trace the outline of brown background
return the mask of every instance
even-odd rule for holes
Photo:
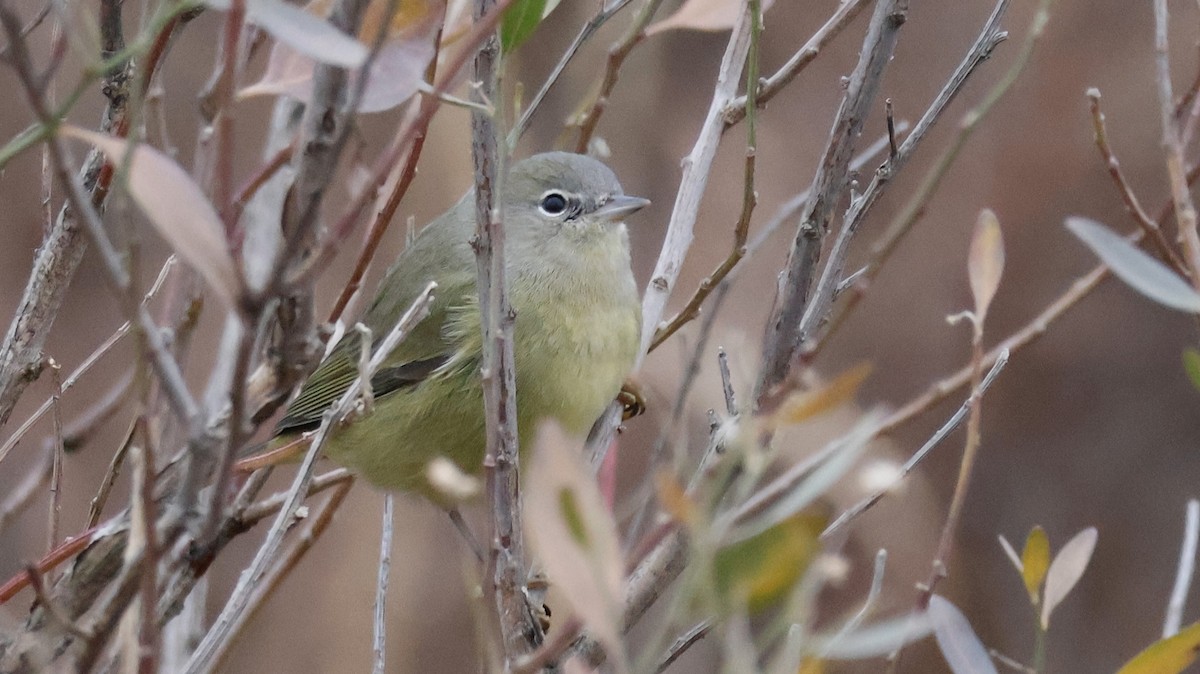
[[[984,444],[945,593],[966,611],[985,643],[1021,660],[1030,658],[1033,619],[1020,582],[995,541],[1000,533],[1018,545],[1032,524],[1045,526],[1055,549],[1085,526],[1098,526],[1100,540],[1090,569],[1051,625],[1050,666],[1056,672],[1110,671],[1158,636],[1174,571],[1186,499],[1195,495],[1200,466],[1200,394],[1190,387],[1180,367],[1180,350],[1197,338],[1187,318],[1159,308],[1110,281],[1031,347],[1016,353],[985,404]],[[1009,266],[987,326],[992,342],[1020,327],[1094,261],[1062,227],[1064,216],[1081,213],[1126,231],[1132,227],[1093,147],[1084,90],[1101,88],[1115,150],[1148,210],[1155,213],[1167,195],[1154,84],[1152,15],[1149,4],[1112,0],[1061,0],[1027,70],[971,142],[929,209],[817,367],[825,375],[866,359],[876,366],[859,404],[901,404],[967,360],[968,331],[943,319],[969,305],[963,258],[978,209],[994,208],[1004,227]],[[248,628],[228,664],[229,671],[361,672],[368,668],[381,496],[360,485],[332,530]],[[726,34],[670,32],[647,41],[630,59],[600,129],[627,191],[655,201],[632,222],[636,272],[644,281],[653,265],[679,178],[678,161],[689,149],[708,102]],[[407,672],[475,672],[471,634],[462,593],[461,546],[442,514],[405,498],[400,501],[389,619],[389,669]],[[864,517],[848,550],[855,582],[829,593],[829,615],[855,606],[875,548],[891,549],[884,608],[896,612],[912,605],[914,582],[924,578],[950,494],[962,437],[956,435],[915,475],[906,491]],[[856,59],[868,10],[760,116],[758,226],[810,180],[841,92],[839,81]],[[915,120],[968,47],[990,10],[989,4],[933,0],[914,2],[880,95],[894,98],[897,118]],[[0,247],[0,316],[13,310],[40,236],[36,150],[13,160],[0,181],[4,245]],[[1015,0],[1004,25],[1013,36],[979,72],[865,225],[855,261],[945,146],[958,119],[1004,71],[1026,33],[1035,3]],[[783,233],[747,266],[723,314],[716,341],[728,347],[741,392],[754,375],[757,340],[789,236]],[[399,214],[422,223],[454,201],[470,181],[465,112],[448,108],[439,117],[418,178]],[[191,25],[166,60],[166,114],[172,139],[188,167],[197,126],[195,95],[211,68],[219,17],[208,15]],[[682,295],[725,255],[741,198],[741,128],[725,138],[697,226],[697,240],[681,280]],[[87,257],[47,349],[70,370],[121,321],[93,256]],[[579,55],[519,150],[521,154],[554,147],[561,121],[590,86],[618,28],[609,27]],[[512,63],[510,79],[534,90],[595,3],[565,2]],[[645,367],[653,411],[635,422],[623,446],[628,487],[674,393],[682,351],[658,351]],[[772,71],[827,17],[835,3],[782,1],[767,14],[762,64]],[[87,450],[67,460],[64,530],[76,529],[125,421],[122,416]],[[2,535],[0,576],[8,576],[44,547],[44,505],[40,504]],[[1176,87],[1181,91],[1194,75],[1197,14],[1193,3],[1173,2]],[[255,99],[237,110],[242,175],[253,167],[270,102]],[[109,358],[64,401],[67,417],[109,386],[130,360],[127,346]],[[216,612],[256,544],[246,536],[214,568],[209,611]],[[0,85],[9,97],[0,108],[0,136],[11,137],[32,119],[7,68],[0,68]],[[901,430],[888,452],[906,456],[948,415],[947,404]],[[15,483],[39,444],[29,441],[0,466],[0,491]],[[943,671],[945,666],[928,643],[906,660],[906,671]],[[369,119],[364,139],[370,153],[386,138],[392,116]],[[694,429],[718,395],[707,372],[695,404]],[[351,254],[326,275],[322,307],[345,279]],[[29,390],[8,431],[51,390],[44,380]],[[71,119],[94,125],[100,96],[92,92]],[[702,645],[675,671],[709,671]],[[199,390],[209,349],[198,348],[190,371]],[[0,612],[6,623],[20,618],[29,598],[22,596]],[[789,452],[811,447],[815,430],[788,437]],[[198,339],[211,345],[217,321],[208,315]],[[395,227],[381,255],[396,253],[403,226]],[[148,260],[163,247],[142,228]],[[878,113],[867,124],[867,141],[883,132]],[[839,499],[854,497],[854,478],[839,488]]]

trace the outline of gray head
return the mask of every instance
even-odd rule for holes
[[[504,209],[510,215],[530,214],[566,225],[585,226],[620,221],[626,216],[649,204],[648,199],[626,196],[614,173],[604,164],[587,156],[563,152],[547,152],[514,163],[506,178]]]

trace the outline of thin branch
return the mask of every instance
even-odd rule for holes
[[[1156,68],[1164,149],[1174,206],[1179,238],[1187,265],[1191,272],[1193,286],[1200,289],[1200,235],[1197,231],[1197,214],[1188,186],[1178,120],[1174,114],[1175,103],[1171,80],[1168,38],[1168,12],[1166,0],[1154,0]]]
[[[63,443],[62,418],[60,403],[62,394],[61,367],[53,358],[47,358],[47,364],[50,368],[54,386],[54,393],[52,397],[53,419],[52,447],[53,457],[49,488],[50,494],[47,550],[52,550],[58,545],[60,538],[59,526],[61,513],[61,498],[62,476],[65,450]]]
[[[900,28],[906,20],[908,0],[881,0],[876,6],[864,41],[859,60],[852,73],[820,163],[811,184],[809,200],[805,204],[791,249],[779,296],[776,301],[764,343],[761,369],[754,397],[756,401],[785,379],[801,343],[800,322],[809,303],[809,293],[824,239],[835,207],[846,187],[849,164],[866,117],[872,106],[886,67],[891,59]]]
[[[557,82],[565,69],[580,48],[600,28],[629,4],[632,0],[619,0],[610,6],[603,2],[598,13],[582,26],[579,32],[563,54],[545,81],[509,133],[508,144],[510,152],[515,147],[517,142],[527,130],[533,118],[551,89]]]
[[[1186,510],[1186,519],[1177,572],[1168,604],[1162,635],[1164,639],[1172,636],[1178,633],[1182,620],[1182,616],[1195,569],[1198,542],[1200,542],[1200,500],[1189,499]]]
[[[757,204],[757,193],[755,189],[755,179],[757,148],[757,91],[759,60],[759,40],[762,29],[760,16],[759,24],[751,27],[750,42],[745,68],[745,76],[747,92],[744,115],[747,122],[747,138],[745,156],[742,205],[740,215],[734,226],[734,239],[731,251],[712,273],[702,280],[698,288],[677,315],[655,331],[649,350],[653,351],[680,328],[699,314],[701,305],[716,286],[723,281],[746,254],[746,245],[751,217]]]
[[[694,625],[678,637],[667,650],[666,654],[658,665],[656,671],[659,674],[663,672],[690,648],[708,635],[713,627],[712,621],[704,620]]]
[[[391,563],[391,551],[394,527],[394,495],[389,493],[384,496],[384,505],[382,519],[380,550],[374,610],[373,631],[373,663],[372,674],[386,674],[386,603]]]
[[[524,592],[528,571],[525,556],[519,492],[518,439],[513,341],[514,317],[509,301],[502,205],[504,156],[500,154],[501,131],[494,116],[476,108],[470,116],[474,175],[475,235],[472,240],[477,266],[477,288],[481,318],[483,398],[486,428],[485,491],[489,512],[491,550],[485,577],[485,596],[489,597],[496,610],[504,660],[509,665],[541,644],[542,630],[529,609]],[[482,43],[475,55],[472,101],[485,105],[499,100],[500,37],[494,34]],[[495,0],[474,0],[473,13],[476,22],[493,10]]]
[[[903,465],[899,476],[893,484],[866,497],[837,517],[819,536],[827,541],[837,532],[880,501],[906,478],[942,440],[958,427],[967,416],[973,400],[980,399],[1008,362],[1008,352],[1002,352],[990,366],[990,370],[968,398],[959,408]],[[883,423],[883,429],[892,427],[892,417]]]
[[[1022,46],[1010,67],[979,104],[965,114],[959,124],[958,131],[951,143],[924,177],[899,213],[894,217],[879,240],[872,245],[869,260],[859,274],[859,280],[855,287],[860,289],[869,287],[900,243],[924,215],[929,200],[936,191],[970,138],[981,122],[1013,85],[1023,70],[1049,18],[1048,3],[1044,1],[1036,13]],[[803,355],[810,358],[820,351],[853,311],[864,294],[861,290],[848,295],[840,312],[833,317],[820,335],[814,335],[811,331],[816,329],[816,320],[810,321],[808,339]],[[1002,9],[1007,0],[1001,0],[996,9]],[[905,151],[906,140],[899,151],[902,157]],[[1000,17],[993,11],[993,17]]]
[[[887,161],[874,174],[871,181],[862,194],[852,200],[843,220],[843,224],[828,254],[828,258],[801,319],[798,331],[800,343],[804,344],[828,318],[837,289],[845,274],[845,264],[849,254],[850,245],[870,209],[879,199],[896,174],[904,167],[928,132],[939,119],[970,77],[982,63],[988,59],[998,44],[1007,38],[1007,33],[1001,30],[1000,24],[1008,5],[1008,0],[998,0],[980,32],[961,61],[903,143],[892,150]],[[889,140],[893,138],[892,127],[889,123]],[[812,355],[806,346],[803,354]]]
[[[49,595],[46,590],[43,577],[37,566],[33,564],[26,564],[25,571],[30,579],[30,584],[35,594],[36,600],[56,622],[67,631],[79,638],[86,640],[90,639],[92,635],[77,625]]]
[[[1187,269],[1167,241],[1162,231],[1154,220],[1145,212],[1123,173],[1118,160],[1109,143],[1105,118],[1100,106],[1101,95],[1099,89],[1091,88],[1086,93],[1092,118],[1095,142],[1127,211],[1148,237],[1162,259],[1180,274],[1187,275]]]
[[[598,86],[596,95],[583,114],[568,124],[579,129],[579,134],[575,146],[575,153],[586,153],[601,117],[608,104],[609,98],[617,82],[622,65],[631,52],[646,36],[645,30],[661,5],[663,0],[645,0],[626,32],[619,41],[610,47],[606,63],[606,68]]]
[[[798,74],[818,56],[823,49],[855,19],[868,4],[867,0],[843,0],[834,13],[780,69],[760,82],[757,89],[757,107],[763,106],[795,79]],[[746,105],[748,94],[730,100],[723,113],[727,127],[742,121],[748,111]]]

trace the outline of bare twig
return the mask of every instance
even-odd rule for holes
[[[651,351],[661,344],[681,327],[699,314],[701,305],[715,287],[727,276],[746,254],[746,245],[751,217],[757,204],[757,193],[755,189],[755,178],[757,147],[756,120],[757,116],[758,50],[759,37],[762,29],[761,23],[751,27],[749,50],[746,58],[745,77],[747,92],[744,115],[747,122],[747,138],[745,154],[742,207],[739,217],[734,226],[734,239],[731,251],[712,273],[702,280],[699,287],[677,315],[655,331],[654,337],[649,347]]]
[[[17,400],[28,384],[37,378],[45,341],[62,304],[68,286],[83,256],[86,239],[80,235],[79,216],[69,199],[59,213],[54,225],[39,249],[26,287],[0,350],[0,426],[6,422]],[[100,131],[119,137],[126,137],[128,130],[127,107],[130,96],[128,84],[132,74],[132,64],[125,62],[110,65],[105,71],[102,90],[108,100],[100,125]],[[113,167],[98,150],[92,149],[79,172],[83,192],[87,193],[86,201],[96,208],[103,208],[113,176]],[[104,0],[100,5],[101,57],[108,63],[125,52],[120,9],[123,4],[120,0]],[[8,57],[27,71],[28,93],[36,95],[39,79],[33,72],[21,29],[9,32]],[[152,78],[178,22],[173,18],[158,35],[144,58],[143,85]],[[39,115],[44,129],[53,129],[55,124],[44,115]],[[17,57],[18,45],[24,56]]]
[[[1187,275],[1187,269],[1171,247],[1155,221],[1145,212],[1123,173],[1118,160],[1109,143],[1105,118],[1100,106],[1101,94],[1097,88],[1089,88],[1087,94],[1092,118],[1095,142],[1127,211],[1146,234],[1160,256],[1169,265],[1178,272]]]
[[[1189,191],[1178,120],[1174,114],[1175,103],[1171,80],[1168,40],[1168,12],[1166,0],[1154,0],[1155,26],[1156,70],[1161,116],[1164,149],[1174,206],[1179,238],[1187,265],[1191,272],[1191,282],[1200,290],[1200,235],[1197,231],[1197,213]]]
[[[90,639],[91,635],[76,624],[49,595],[46,591],[43,577],[37,566],[33,564],[27,564],[25,570],[30,580],[30,585],[34,591],[37,602],[44,607],[47,613],[65,629],[76,636],[85,640]]]
[[[490,551],[485,578],[487,592],[495,608],[505,663],[510,663],[539,646],[543,633],[527,605],[524,592],[527,570],[520,512],[518,446],[513,338],[514,317],[509,301],[502,205],[503,157],[500,152],[501,133],[493,116],[477,108],[471,114],[472,145],[475,179],[475,235],[472,240],[477,262],[477,288],[481,315],[483,396],[486,425],[485,492],[490,513]],[[472,101],[484,105],[497,101],[500,54],[498,35],[493,34],[480,45],[475,57]],[[496,0],[475,0],[472,13],[477,21],[491,11]]]
[[[759,83],[757,91],[757,106],[763,106],[782,90],[809,64],[816,59],[822,49],[859,15],[868,4],[867,0],[843,0],[834,13],[786,63],[776,72]],[[747,94],[733,99],[728,102],[723,114],[727,125],[732,125],[741,121],[747,113],[746,103],[750,93],[748,89]]]
[[[879,199],[896,174],[901,170],[969,78],[982,63],[989,58],[995,47],[1007,37],[1007,33],[1000,29],[1000,23],[1008,5],[1008,0],[998,0],[976,39],[956,68],[903,143],[893,148],[888,159],[876,172],[862,194],[853,199],[843,219],[843,225],[828,254],[828,258],[801,318],[798,333],[802,346],[828,318],[838,285],[842,282],[851,242],[870,209]],[[811,355],[811,345],[804,345],[804,355]],[[889,141],[893,140],[892,128],[889,124]]]
[[[1187,504],[1186,513],[1186,520],[1177,571],[1168,605],[1162,633],[1162,638],[1168,638],[1178,633],[1182,620],[1182,616],[1195,568],[1198,541],[1200,541],[1200,500],[1190,499]]]
[[[372,674],[386,674],[386,603],[391,562],[391,551],[394,526],[394,495],[388,492],[384,498],[382,521],[380,551],[374,611],[373,632],[373,663]]]
[[[808,305],[810,288],[834,208],[846,186],[849,165],[866,116],[872,105],[886,66],[890,62],[900,28],[906,20],[907,0],[883,0],[876,5],[858,62],[850,76],[845,94],[803,210],[782,283],[764,341],[762,365],[754,397],[756,401],[786,378],[793,358],[802,343],[799,325]]]
[[[634,17],[628,29],[619,41],[610,47],[604,73],[597,88],[595,97],[587,107],[586,111],[569,123],[580,130],[575,146],[575,153],[586,153],[600,118],[607,106],[609,98],[618,80],[620,70],[625,60],[637,45],[646,37],[645,30],[661,5],[663,0],[646,0]]]
[[[821,535],[821,539],[829,539],[838,531],[877,503],[914,470],[932,450],[947,436],[962,423],[970,409],[971,402],[977,398],[981,397],[1007,363],[1008,353],[1002,351],[991,365],[991,368],[980,384],[954,414],[905,462],[895,483],[866,497],[840,515],[824,529]],[[889,419],[884,422],[884,428],[888,427]]]
[[[658,665],[656,672],[662,673],[692,646],[697,643],[709,634],[713,626],[712,621],[704,620],[694,625],[682,634],[671,644],[662,660]]]
[[[51,369],[52,378],[54,383],[54,393],[52,397],[53,418],[52,447],[53,456],[51,476],[49,488],[50,492],[48,536],[47,550],[53,550],[58,544],[60,535],[59,530],[61,511],[61,497],[62,475],[64,459],[64,450],[60,402],[62,394],[62,384],[60,374],[61,366],[52,358],[48,358],[48,365]]]
[[[618,0],[610,6],[606,3],[602,3],[598,13],[582,26],[579,32],[564,53],[509,133],[508,142],[510,151],[514,148],[518,140],[523,136],[548,93],[579,49],[596,31],[627,6],[631,0]]]

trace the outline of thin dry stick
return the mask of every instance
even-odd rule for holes
[[[45,341],[65,297],[67,289],[86,249],[86,237],[81,236],[78,214],[68,199],[60,211],[53,227],[38,250],[28,282],[0,350],[0,426],[6,422],[16,402],[28,384],[37,378]],[[107,98],[107,105],[102,115],[100,131],[124,138],[128,131],[127,107],[131,92],[127,84],[131,81],[132,64],[126,60],[105,71],[101,90]],[[113,176],[113,168],[100,151],[92,149],[78,174],[89,203],[98,209],[106,201]],[[101,58],[108,61],[125,50],[121,16],[122,1],[104,0],[99,5]],[[37,95],[37,77],[33,75],[22,30],[14,33],[5,29],[8,34],[7,57],[29,70],[29,94]],[[174,19],[156,38],[144,60],[144,82],[148,82],[156,71],[177,23]],[[15,53],[17,45],[24,54],[18,58]],[[54,128],[46,125],[45,116],[40,116],[44,128]]]
[[[832,538],[834,534],[857,518],[881,500],[903,481],[941,441],[960,425],[969,412],[972,400],[983,395],[1008,362],[1008,354],[1006,350],[1000,354],[990,366],[991,368],[980,384],[960,407],[903,465],[900,474],[894,483],[869,495],[844,512],[825,528],[820,537],[825,540]],[[883,426],[888,428],[888,420]]]
[[[1182,245],[1185,260],[1191,272],[1192,284],[1200,290],[1200,235],[1197,231],[1197,215],[1188,186],[1178,120],[1174,114],[1175,104],[1171,80],[1168,40],[1168,12],[1166,0],[1154,0],[1155,24],[1156,71],[1163,133],[1163,142],[1175,211],[1179,239]]]
[[[1194,573],[1197,551],[1197,546],[1200,541],[1200,500],[1189,499],[1186,510],[1186,519],[1177,572],[1168,604],[1162,634],[1163,639],[1173,636],[1179,631],[1187,597]]]
[[[751,217],[757,204],[757,193],[755,189],[755,177],[757,148],[756,131],[758,70],[759,66],[758,46],[762,25],[752,26],[745,70],[745,78],[747,91],[745,117],[747,121],[747,138],[745,156],[742,205],[740,215],[734,226],[734,239],[732,249],[725,259],[707,276],[677,315],[655,331],[649,350],[653,351],[680,328],[699,314],[701,305],[717,284],[721,283],[746,254],[746,245]]]
[[[539,645],[543,632],[529,609],[524,593],[527,572],[520,512],[518,446],[513,338],[513,314],[509,300],[501,193],[504,159],[499,152],[500,134],[495,118],[484,110],[499,97],[498,79],[500,58],[499,39],[495,33],[481,44],[475,56],[473,101],[483,107],[472,110],[471,122],[475,185],[475,236],[472,241],[477,261],[477,281],[483,338],[482,362],[483,396],[486,426],[485,491],[490,512],[490,553],[484,582],[496,612],[505,662],[510,664]],[[475,0],[472,11],[477,21],[494,9],[495,0]]]
[[[62,383],[60,375],[61,367],[53,358],[47,358],[47,364],[50,368],[54,385],[54,393],[52,397],[53,407],[53,458],[50,485],[50,493],[48,535],[48,541],[47,550],[53,550],[58,544],[60,536],[59,529],[61,510],[61,497],[62,475],[64,459],[64,450],[60,402],[62,394]]]
[[[645,30],[661,5],[663,0],[646,0],[635,16],[623,37],[609,49],[605,71],[598,86],[596,95],[584,113],[569,124],[579,129],[579,134],[575,146],[575,153],[586,153],[601,116],[606,108],[613,90],[617,82],[622,65],[634,48],[646,37]]]
[[[131,323],[127,321],[87,356],[80,364],[61,384],[61,391],[65,392],[73,387],[85,373],[86,373],[128,333]],[[32,429],[33,425],[52,409],[55,399],[52,395],[43,402],[0,447],[0,462],[4,459],[27,433]],[[143,301],[144,304],[156,295],[166,278],[168,273],[174,266],[176,259],[174,254],[167,259]]]
[[[1004,75],[989,91],[983,100],[963,117],[954,139],[925,177],[899,213],[894,217],[879,240],[872,245],[868,262],[858,274],[859,278],[854,287],[857,291],[846,297],[841,310],[833,317],[820,335],[811,336],[811,342],[805,346],[803,355],[810,358],[819,352],[855,309],[864,294],[863,289],[869,287],[899,244],[923,216],[929,200],[938,188],[967,142],[980,123],[1012,86],[1024,68],[1049,18],[1047,2],[1043,2],[1035,16],[1027,36],[1016,58]],[[992,354],[999,353],[994,348]]]
[[[212,626],[196,649],[186,669],[187,674],[212,671],[245,620],[255,592],[276,565],[284,537],[309,487],[316,462],[335,424],[350,412],[359,397],[361,388],[368,384],[373,373],[392,350],[428,312],[436,284],[430,283],[400,319],[372,355],[366,372],[361,372],[334,406],[324,414],[321,424],[288,491],[288,495],[250,566],[242,574],[236,587]]]
[[[527,130],[535,114],[548,94],[578,50],[596,31],[627,6],[631,0],[619,0],[610,6],[606,3],[602,3],[598,13],[586,22],[562,56],[509,133],[508,139],[509,151],[513,150],[519,140]]]
[[[385,674],[386,668],[386,604],[391,562],[391,551],[394,527],[394,495],[388,492],[384,498],[381,533],[380,552],[374,610],[373,631],[373,665],[372,674]]]
[[[795,79],[819,54],[821,50],[851,22],[855,19],[868,4],[867,0],[844,0],[826,22],[777,72],[762,80],[759,84],[756,97],[758,107],[763,106]],[[750,92],[730,100],[723,112],[727,127],[733,125],[741,121],[747,114],[746,102]]]
[[[58,137],[52,136],[46,140],[50,150],[56,178],[64,188],[76,217],[81,219],[92,243],[100,254],[106,277],[116,297],[124,304],[129,316],[145,334],[145,343],[150,355],[150,360],[167,393],[174,410],[186,423],[191,441],[199,448],[204,434],[203,421],[199,409],[188,390],[179,367],[167,349],[163,337],[145,307],[133,302],[128,291],[131,286],[130,278],[123,265],[122,257],[116,250],[108,236],[97,211],[84,188],[71,173],[71,163],[64,145]],[[11,43],[11,57],[24,91],[35,114],[41,123],[51,127],[55,124],[36,88],[36,79],[26,45],[18,40]],[[19,32],[19,21],[8,7],[0,4],[0,23],[11,38]]]
[[[89,528],[97,525],[112,489],[120,473],[134,437],[136,419],[129,426],[122,441],[114,453],[96,494],[90,502],[87,523]]]
[[[889,122],[889,141],[894,145],[887,161],[874,174],[871,181],[862,194],[852,200],[843,220],[843,224],[828,254],[828,259],[817,282],[801,320],[798,332],[803,345],[828,318],[837,289],[844,279],[844,271],[851,243],[867,214],[881,196],[896,174],[904,167],[928,132],[941,117],[946,108],[957,96],[966,82],[981,64],[988,59],[998,44],[1007,38],[1007,33],[1001,30],[1000,24],[1008,5],[1008,0],[998,0],[981,31],[943,87],[914,127],[913,131],[897,148],[894,144],[894,124]],[[810,355],[807,346],[802,353]]]
[[[90,639],[91,635],[74,622],[53,599],[46,590],[43,576],[36,565],[27,563],[25,570],[30,579],[30,585],[34,592],[37,603],[44,607],[47,613],[67,631],[84,640]]]
[[[907,0],[881,0],[876,6],[864,41],[859,60],[851,74],[825,149],[810,188],[810,196],[803,210],[764,341],[762,363],[754,398],[758,401],[787,377],[793,358],[800,346],[799,324],[808,305],[810,289],[824,240],[835,207],[846,187],[849,165],[866,116],[871,108],[886,66],[890,62],[900,28],[906,19]]]
[[[1121,170],[1119,162],[1109,143],[1105,118],[1100,106],[1101,94],[1097,88],[1089,88],[1086,93],[1092,118],[1095,142],[1127,211],[1149,239],[1162,259],[1179,273],[1186,276],[1188,272],[1186,267],[1169,244],[1158,225],[1143,208]]]
[[[136,538],[142,541],[141,553],[142,557],[137,649],[137,670],[149,674],[156,672],[161,646],[159,625],[156,614],[158,599],[158,577],[161,549],[156,524],[158,520],[155,496],[155,480],[157,473],[155,466],[155,447],[151,444],[147,418],[144,413],[138,416],[135,423],[135,464],[131,495],[133,531],[131,542]],[[127,550],[126,555],[132,554]]]
[[[295,544],[285,552],[259,584],[258,588],[250,598],[242,624],[246,623],[253,618],[264,603],[282,584],[299,563],[306,553],[312,549],[329,527],[337,510],[342,506],[353,485],[353,477],[345,482],[341,482],[314,516],[310,517],[308,526],[297,534]],[[219,671],[233,641],[229,641],[225,644],[208,671]]]
[[[694,625],[678,637],[667,650],[666,654],[658,665],[656,671],[659,674],[663,672],[690,648],[709,634],[713,626],[712,620],[704,620]]]

